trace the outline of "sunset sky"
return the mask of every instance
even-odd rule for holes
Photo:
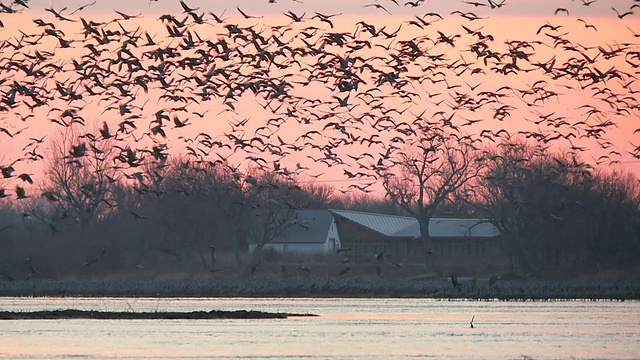
[[[507,0],[501,8],[477,7],[459,0],[455,1],[439,0],[427,0],[417,7],[403,6],[407,1],[398,1],[400,6],[394,4],[391,0],[351,1],[327,0],[276,0],[274,4],[267,1],[241,0],[221,1],[191,0],[186,2],[191,8],[199,7],[201,11],[212,11],[233,10],[235,6],[239,6],[243,9],[249,11],[278,13],[284,11],[316,11],[330,13],[335,11],[351,15],[361,15],[380,14],[385,11],[371,7],[363,9],[364,5],[375,3],[385,6],[393,15],[410,15],[433,11],[447,13],[455,10],[476,11],[478,15],[482,14],[501,15],[552,16],[557,8],[566,8],[572,16],[597,16],[612,17],[616,15],[610,7],[614,7],[622,12],[634,4],[631,0],[598,0],[587,6],[583,6],[581,1],[573,0],[551,1],[521,0]],[[98,1],[95,5],[86,8],[85,12],[100,12],[112,10],[125,10],[149,12],[170,12],[183,11],[178,0],[167,0],[145,1],[134,2],[122,0]],[[59,8],[67,7],[73,9],[91,2],[79,0],[33,0],[29,3],[35,8],[52,7]],[[480,3],[489,3],[486,1],[474,1]]]
[[[569,39],[571,44],[584,49],[587,56],[597,60],[592,67],[603,72],[613,67],[628,74],[629,78],[607,80],[606,84],[630,107],[622,111],[609,103],[611,94],[598,94],[598,87],[605,87],[604,82],[580,88],[575,81],[552,79],[533,66],[520,62],[522,69],[534,70],[512,74],[492,73],[486,66],[484,74],[456,73],[450,69],[444,69],[444,83],[415,82],[410,86],[420,97],[405,105],[398,97],[384,98],[385,108],[407,109],[393,118],[397,122],[411,120],[421,113],[433,118],[453,116],[458,125],[472,118],[484,121],[464,128],[461,133],[477,136],[485,129],[496,131],[503,129],[515,137],[520,130],[551,134],[555,131],[566,134],[576,128],[550,124],[536,124],[537,117],[551,114],[568,119],[572,124],[584,119],[589,106],[603,110],[602,114],[588,117],[589,121],[613,122],[602,138],[549,142],[553,149],[564,150],[572,146],[585,148],[579,156],[594,164],[602,156],[610,156],[611,147],[602,148],[599,144],[610,140],[619,156],[611,156],[615,163],[599,162],[604,168],[617,167],[639,173],[640,162],[629,153],[640,144],[639,118],[640,80],[635,80],[639,73],[640,57],[633,58],[634,52],[639,52],[640,6],[632,0],[596,1],[585,7],[584,1],[530,1],[506,0],[500,9],[473,5],[474,1],[425,1],[415,8],[387,1],[305,1],[278,0],[274,3],[253,0],[217,2],[191,0],[186,3],[199,14],[212,12],[224,18],[225,22],[262,29],[267,34],[272,35],[271,26],[291,24],[291,19],[282,13],[290,11],[299,16],[305,14],[305,21],[291,25],[294,32],[311,25],[320,29],[312,39],[317,40],[326,32],[344,32],[371,43],[372,49],[361,49],[358,54],[387,57],[387,51],[382,48],[425,36],[431,40],[423,42],[435,53],[444,53],[451,63],[483,64],[469,49],[477,37],[466,33],[463,27],[495,37],[491,48],[508,52],[507,41],[545,42],[528,50],[530,63],[554,63],[556,67],[578,54],[553,46],[553,36]],[[159,43],[178,45],[180,41],[166,38],[165,24],[157,18],[163,14],[172,14],[181,21],[185,16],[178,1],[99,1],[71,15],[75,9],[93,1],[46,0],[29,2],[31,7],[16,14],[0,14],[4,28],[0,29],[0,38],[15,43],[22,34],[38,34],[43,31],[31,21],[39,18],[52,22],[69,38],[78,39],[69,49],[60,49],[55,41],[43,42],[37,49],[54,51],[64,66],[72,66],[71,61],[91,52],[82,45],[82,24],[60,22],[44,8],[52,8],[73,19],[85,18],[106,21],[120,17],[114,10],[142,17],[118,22],[127,29],[146,31]],[[185,153],[189,142],[184,141],[204,131],[217,140],[229,142],[229,135],[251,137],[258,136],[275,143],[283,141],[294,146],[304,146],[300,136],[308,131],[317,130],[328,136],[334,134],[324,127],[330,119],[311,127],[290,119],[276,129],[260,130],[269,119],[283,113],[286,107],[275,112],[248,92],[240,98],[232,111],[219,100],[189,106],[189,110],[209,116],[176,115],[191,123],[189,127],[173,129],[166,140],[173,152]],[[353,183],[370,183],[370,179],[346,179],[345,171],[357,170],[359,164],[348,160],[347,155],[370,153],[374,155],[373,163],[383,151],[378,144],[368,144],[361,139],[377,134],[384,143],[396,134],[380,132],[364,123],[353,126],[352,135],[361,140],[337,153],[346,163],[339,166],[328,166],[313,160],[319,156],[317,151],[293,151],[282,159],[254,153],[245,154],[221,149],[220,153],[236,161],[244,161],[248,157],[264,156],[269,164],[277,160],[292,170],[305,169],[310,174],[325,174],[315,180],[333,184],[342,189]],[[29,112],[26,106],[7,113],[0,120],[0,126],[12,133],[20,132],[12,138],[0,134],[0,164],[9,164],[20,156],[29,139],[47,134],[50,140],[60,127],[46,120],[48,111],[36,110],[28,121],[21,121]],[[504,86],[522,90],[531,88],[539,80],[545,80],[543,88],[559,94],[527,106],[534,99],[512,89],[505,101],[509,113],[496,119],[498,105],[484,107],[478,111],[452,110],[451,101],[456,91],[471,95],[484,91],[494,91]],[[82,113],[87,120],[86,129],[95,132],[106,122],[115,128],[119,122],[117,111],[109,110],[95,98],[83,106]],[[139,94],[131,105],[146,107],[139,113],[150,119],[137,119],[139,132],[134,133],[134,139],[140,139],[154,113],[167,104],[157,100],[162,93],[156,88],[145,94]],[[331,100],[333,96],[344,98],[344,94],[313,83],[307,86],[294,85],[290,91],[302,98]],[[219,25],[195,25],[189,28],[204,39],[217,39],[228,31]],[[337,116],[342,120],[367,113],[367,105],[353,94],[350,100],[356,107]],[[381,36],[369,36],[358,21],[363,21],[387,32],[398,30],[397,38],[389,40]],[[438,13],[445,19],[439,20],[433,15],[424,18],[434,22],[422,29],[410,23],[427,13]],[[16,172],[40,173],[39,163],[22,162]],[[334,29],[312,17],[316,11],[327,15],[342,14],[332,18]],[[302,71],[286,74],[274,68],[270,75],[289,76],[288,81],[304,79]],[[312,109],[296,108],[301,114],[320,111],[344,111],[327,105]],[[437,40],[441,33],[457,37],[455,46],[449,46]],[[601,52],[621,47],[627,55],[607,58]],[[143,147],[153,144],[147,139],[140,142],[129,140],[128,145]],[[244,19],[235,7],[260,18]],[[471,22],[460,15],[471,17],[470,11],[480,18]],[[413,66],[407,73],[419,75],[420,69]],[[371,60],[374,66],[388,66],[382,61]],[[247,119],[241,129],[231,125]],[[456,90],[447,89],[445,84],[461,86]],[[43,143],[38,150],[45,155],[47,147]],[[387,13],[371,4],[381,5],[392,14]],[[616,12],[634,12],[619,18]],[[444,93],[440,99],[430,97],[435,93]],[[381,87],[386,95],[394,90]],[[118,30],[118,24],[112,23],[110,29]],[[293,37],[291,32],[282,38]],[[3,55],[10,49],[6,45]]]

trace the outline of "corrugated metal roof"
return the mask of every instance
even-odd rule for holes
[[[275,243],[324,243],[327,238],[333,218],[333,216],[327,209],[301,209],[296,211],[294,215],[295,223],[290,226],[270,242]]]
[[[329,211],[337,215],[357,223],[385,236],[390,236],[408,227],[417,222],[415,218],[409,217],[389,215],[355,211],[330,209]]]
[[[420,237],[420,232],[419,223],[415,218],[409,217],[362,212],[330,209],[332,213],[352,221],[388,237]],[[495,226],[484,219],[450,218],[432,218],[429,225],[429,232],[431,237],[445,238],[478,237],[486,238],[499,236],[500,232]]]

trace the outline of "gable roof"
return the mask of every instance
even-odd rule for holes
[[[387,237],[420,237],[420,229],[418,221],[412,217],[371,213],[346,210],[329,209],[329,211],[335,215],[339,216]],[[448,218],[431,218],[429,226],[429,232],[431,237],[438,238],[453,238],[472,237],[487,238],[499,236],[500,232],[494,225],[484,219]]]
[[[286,229],[272,240],[271,243],[324,243],[327,239],[330,227],[333,221],[333,215],[326,209],[301,209],[295,211],[294,218],[295,223]]]
[[[343,210],[329,209],[330,212],[334,214],[347,219],[380,234],[390,237],[417,222],[415,218],[402,216],[380,214],[374,213]]]

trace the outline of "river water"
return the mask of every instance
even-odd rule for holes
[[[0,309],[16,311],[66,309],[117,311],[257,310],[273,312],[312,313],[320,316],[270,320],[44,320],[0,321],[0,358],[216,358],[221,359],[284,358],[307,359],[424,359],[640,359],[640,302],[576,301],[516,302],[415,299],[355,299],[315,298],[309,299],[251,298],[0,298]],[[474,316],[474,329],[469,323]]]

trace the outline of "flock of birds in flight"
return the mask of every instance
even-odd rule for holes
[[[565,140],[576,154],[587,149],[578,142],[591,139],[605,152],[596,162],[617,162],[624,151],[640,159],[640,145],[626,151],[606,139],[607,132],[621,119],[638,119],[640,51],[634,41],[588,46],[573,40],[564,23],[544,22],[529,39],[496,41],[505,34],[488,34],[481,23],[490,16],[476,16],[474,8],[492,12],[507,6],[509,1],[460,1],[464,9],[445,14],[429,12],[411,17],[392,28],[361,19],[352,31],[337,31],[339,14],[285,12],[286,22],[280,25],[264,24],[260,17],[236,6],[235,15],[205,11],[180,1],[182,13],[161,15],[161,33],[141,27],[141,15],[117,11],[111,20],[95,21],[82,15],[95,1],[74,9],[45,8],[47,16],[31,19],[38,30],[3,39],[0,45],[0,129],[0,147],[12,141],[21,141],[23,154],[17,159],[0,159],[1,179],[33,183],[28,163],[44,160],[43,145],[51,135],[29,136],[30,127],[47,128],[40,122],[81,130],[65,151],[65,160],[80,167],[85,156],[100,156],[105,151],[100,142],[109,142],[116,151],[112,165],[145,189],[144,165],[151,162],[164,163],[169,155],[172,133],[177,133],[193,163],[230,166],[229,156],[241,155],[253,166],[290,177],[300,173],[319,178],[322,169],[341,168],[348,179],[363,180],[348,187],[368,191],[379,173],[393,166],[395,155],[426,137],[443,135],[480,149],[485,142],[509,142],[516,136],[537,141],[542,150],[556,140]],[[401,2],[390,0],[361,5],[390,15],[394,6],[419,10],[427,3],[423,0]],[[546,107],[572,93],[582,94],[578,104],[566,113]],[[510,130],[494,126],[522,116],[538,130]],[[0,3],[0,13],[8,14],[30,11],[28,0],[14,0],[8,5]],[[0,188],[0,197],[30,198],[30,194],[20,182],[14,188]],[[269,116],[258,119],[242,116],[247,97]],[[630,0],[629,9],[611,9],[622,22],[640,10],[640,0]],[[304,154],[294,167],[283,164],[291,154]],[[596,26],[578,18],[585,31],[598,31]],[[557,8],[553,19],[569,14],[570,8]],[[600,0],[579,0],[575,6],[592,6]],[[640,37],[628,24],[629,37]],[[454,31],[448,20],[460,22]],[[102,124],[92,131],[91,120]],[[512,79],[522,77],[533,81]]]

